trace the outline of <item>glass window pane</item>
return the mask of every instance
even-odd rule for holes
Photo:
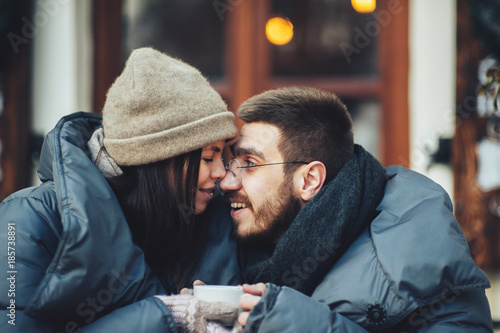
[[[220,18],[211,1],[199,0],[124,0],[123,12],[124,48],[124,58],[125,60],[133,49],[145,46],[151,46],[174,57],[179,58],[197,68],[211,80],[224,78],[224,30],[225,20]]]
[[[272,45],[272,71],[274,75],[285,76],[364,76],[376,76],[378,72],[377,51],[378,34],[381,28],[373,13],[362,14],[355,11],[349,0],[272,0],[271,16],[287,17],[293,25],[294,36],[289,43],[282,45]]]
[[[380,127],[381,111],[380,104],[374,100],[369,100],[349,99],[343,98],[342,100],[347,107],[351,115],[353,122],[354,142],[362,146],[376,158],[380,160],[380,136],[381,138]]]

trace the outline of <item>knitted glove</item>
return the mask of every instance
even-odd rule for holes
[[[194,295],[194,290],[191,288],[183,288],[180,292],[181,295]]]
[[[220,332],[243,332],[243,329],[237,320],[240,310],[239,306],[230,303],[222,302],[209,302],[201,301],[190,295],[182,294],[184,295],[160,296],[154,296],[161,300],[169,309],[176,325],[180,332],[197,332],[201,333]],[[227,326],[232,326],[232,329],[224,327],[223,324]]]
[[[212,333],[240,333],[244,332],[244,328],[236,321],[236,322],[232,329],[224,326],[218,322],[214,321],[208,321],[207,328],[207,332]]]

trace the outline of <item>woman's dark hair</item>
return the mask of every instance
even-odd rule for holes
[[[169,271],[172,286],[166,286],[167,290],[173,288],[176,293],[187,284],[189,277],[198,261],[205,243],[208,223],[197,223],[199,218],[195,215],[196,193],[201,155],[201,149],[165,160],[145,165],[122,167],[123,175],[107,179],[116,195],[124,212],[134,240],[143,250],[148,265],[160,276],[165,276],[165,271]]]

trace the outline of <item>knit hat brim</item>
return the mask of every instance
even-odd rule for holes
[[[204,147],[212,143],[222,140],[232,139],[236,136],[237,130],[234,124],[234,115],[230,112],[221,112],[177,127],[160,132],[127,139],[110,139],[104,138],[104,144],[109,155],[113,156],[114,160],[120,165],[126,166],[146,164],[166,159]],[[185,147],[185,150],[179,150],[179,147]],[[148,154],[143,153],[148,150]]]

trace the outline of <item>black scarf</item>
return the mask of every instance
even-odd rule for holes
[[[288,230],[274,249],[264,248],[261,244],[243,247],[241,255],[245,280],[249,283],[270,282],[280,286],[288,286],[310,296],[318,284],[335,263],[361,232],[367,227],[378,213],[376,209],[383,196],[386,182],[383,168],[377,160],[360,146],[356,144],[354,154],[334,178],[319,191],[305,206],[296,217]]]

